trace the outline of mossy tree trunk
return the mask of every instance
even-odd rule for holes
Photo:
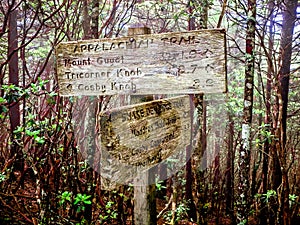
[[[253,108],[253,97],[254,75],[254,64],[255,60],[254,49],[255,45],[256,5],[256,0],[248,0],[248,8],[246,42],[245,69],[244,104],[243,115],[241,147],[240,148],[238,166],[239,164],[239,172],[237,206],[237,225],[243,225],[248,224],[249,208],[250,203],[249,200],[249,190],[250,188],[249,183],[250,161],[251,139],[252,110]]]

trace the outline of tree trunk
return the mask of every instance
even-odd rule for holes
[[[9,70],[9,83],[15,85],[17,88],[19,85],[19,78],[18,55],[18,37],[17,22],[17,18],[18,12],[16,7],[9,15],[8,22],[9,26],[8,37],[8,52],[9,66],[8,64]],[[9,111],[11,131],[11,135],[12,141],[10,154],[12,159],[17,155],[15,162],[18,162],[14,165],[14,169],[24,172],[24,161],[22,152],[19,148],[14,138],[13,132],[20,124],[20,111],[19,100],[15,98],[10,104]],[[23,182],[19,183],[22,184]]]
[[[99,37],[99,0],[93,0],[92,3],[93,9],[91,17],[91,29],[93,38],[98,39]]]
[[[234,193],[233,189],[234,185],[234,149],[233,145],[234,127],[234,122],[231,115],[229,115],[229,124],[227,140],[228,148],[226,163],[226,191],[227,189],[226,198],[226,214],[230,215],[231,220],[233,225],[234,223]]]
[[[244,88],[244,106],[243,113],[242,136],[241,145],[239,155],[239,181],[238,188],[237,211],[237,224],[248,224],[249,208],[249,180],[249,173],[251,141],[251,130],[252,118],[253,98],[254,74],[254,52],[255,42],[256,8],[256,0],[248,0],[248,19],[247,23],[246,46],[245,85]]]
[[[94,166],[95,160],[96,148],[97,148],[95,140],[96,138],[96,120],[98,108],[98,98],[93,96],[86,99],[89,103],[87,114],[86,116],[88,125],[87,124],[87,129],[85,135],[87,136],[85,146],[87,154],[87,160],[89,164],[89,168],[86,175],[86,193],[93,199],[95,195],[95,187],[94,183],[96,182],[98,174],[94,170]],[[98,29],[99,31],[99,26],[98,22],[99,18],[99,1],[92,1],[92,13],[91,17],[89,16],[88,11],[88,1],[84,0],[83,5],[83,14],[84,16],[83,21],[84,39],[88,39],[91,37],[96,39],[99,38]],[[92,204],[87,204],[84,213],[84,217],[86,221],[90,224],[92,220],[93,214]],[[91,27],[90,24],[90,17],[92,22]]]
[[[88,12],[88,3],[87,1],[89,0],[83,0],[83,16],[82,25],[84,33],[83,38],[84,39],[89,39],[90,37],[90,18]]]
[[[192,149],[192,145],[190,145],[186,150],[186,156],[187,160],[186,167],[186,193],[185,195],[188,202],[188,208],[189,208],[188,212],[189,218],[190,218],[194,221],[197,221],[197,214],[192,192],[193,190],[192,186],[194,182],[193,183],[192,162],[192,154],[191,156]],[[202,7],[197,7],[200,3],[199,1],[195,0],[189,0],[187,4],[188,11],[189,15],[188,26],[188,30],[195,30],[196,28],[196,17],[193,15],[195,11],[201,9],[199,19],[199,24],[198,28],[202,29],[206,29],[207,27],[208,4],[208,0],[202,0],[201,3]],[[201,175],[199,180],[197,183],[201,183],[204,181],[202,180],[204,173],[200,172]],[[195,97],[197,98],[201,98],[203,102],[203,95],[199,95]],[[199,115],[201,121],[204,118]],[[192,112],[191,119],[192,121],[193,114]],[[205,146],[204,145],[203,141],[201,146]],[[190,96],[191,100],[194,97]],[[192,123],[190,124],[193,124],[193,120]],[[201,134],[204,135],[206,134]],[[202,210],[201,208],[200,211]]]
[[[10,84],[14,84],[15,86],[19,86],[19,78],[18,55],[18,51],[17,50],[18,46],[18,42],[17,21],[17,17],[18,13],[16,8],[10,13],[9,17],[9,21],[8,42],[8,49],[9,67],[9,82]],[[20,124],[20,114],[19,103],[14,101],[9,109],[11,128],[12,133]]]
[[[268,3],[269,19],[269,23],[268,32],[269,36],[268,45],[268,66],[266,86],[265,95],[265,105],[266,109],[264,121],[266,128],[265,126],[266,131],[271,132],[272,125],[271,122],[271,97],[272,83],[272,79],[275,73],[273,64],[272,59],[274,43],[274,12],[273,14],[274,6],[274,0],[270,0]],[[268,185],[269,165],[269,155],[271,146],[269,140],[265,139],[263,147],[263,154],[262,177],[262,192],[265,193],[270,189],[270,185]],[[261,224],[267,224],[269,219],[270,224],[274,224],[274,218],[276,217],[270,215],[267,209],[267,204],[263,201],[261,202],[260,221]]]
[[[287,122],[287,113],[288,101],[289,89],[290,71],[292,51],[292,45],[293,35],[295,24],[296,18],[297,0],[287,0],[283,3],[283,20],[281,37],[280,44],[280,58],[281,56],[280,64],[279,77],[281,88],[281,94],[283,103],[282,107],[282,124],[281,122],[282,128],[282,143],[285,149],[287,138],[286,134]]]
[[[281,215],[279,216],[280,220],[280,224],[286,225],[290,225],[289,200],[289,190],[287,156],[287,133],[286,135],[287,127],[287,113],[288,103],[289,87],[290,71],[292,51],[292,43],[295,24],[296,18],[296,12],[298,0],[287,0],[282,3],[283,13],[283,19],[281,36],[280,45],[280,68],[278,78],[280,83],[279,92],[280,106],[279,104],[280,115],[278,119],[278,137],[280,141],[277,145],[277,149],[278,153],[280,166],[282,174],[282,185],[281,192],[279,196],[281,196],[281,202],[280,209]]]

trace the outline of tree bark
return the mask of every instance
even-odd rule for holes
[[[88,4],[87,0],[83,0],[83,11],[82,9],[83,13],[83,16],[82,25],[84,33],[83,38],[84,39],[89,39],[90,37],[90,18],[88,12]]]
[[[228,149],[226,163],[226,187],[227,191],[226,196],[226,213],[231,216],[230,217],[232,221],[232,224],[234,224],[234,193],[233,189],[234,185],[234,148],[233,144],[234,128],[234,122],[231,115],[228,116],[229,122],[228,132],[227,139]]]
[[[292,52],[292,45],[295,22],[297,18],[297,14],[296,10],[298,1],[296,0],[287,0],[282,2],[283,14],[282,12],[283,18],[281,37],[280,44],[280,60],[279,58],[280,68],[278,78],[280,83],[279,92],[279,109],[280,111],[278,120],[279,123],[277,128],[278,132],[277,136],[281,142],[277,144],[277,152],[279,157],[279,161],[282,175],[282,186],[280,195],[281,199],[280,212],[281,212],[280,219],[279,223],[285,225],[290,225],[289,198],[289,185],[288,176],[287,153],[287,115],[288,101],[289,89],[290,71]]]
[[[18,62],[19,64],[18,55],[18,38],[17,21],[18,11],[16,7],[15,9],[10,12],[8,20],[8,24],[9,28],[8,33],[8,52],[9,66],[8,64],[9,72],[9,83],[15,85],[17,88],[19,85],[19,69]],[[24,168],[24,160],[22,152],[19,148],[15,140],[13,132],[20,126],[20,110],[19,99],[13,99],[11,103],[10,101],[9,114],[10,121],[11,137],[12,142],[11,146],[10,157],[12,158],[17,155],[14,167],[14,169],[18,170],[23,172]],[[24,182],[20,182],[21,185]]]
[[[270,0],[268,3],[269,19],[268,33],[269,37],[268,44],[268,66],[266,86],[265,95],[265,104],[266,110],[265,115],[264,122],[267,127],[264,128],[270,132],[272,127],[271,114],[271,101],[272,79],[275,73],[272,58],[274,43],[274,12],[273,14],[274,6],[274,0]],[[269,140],[265,139],[263,147],[263,154],[262,177],[262,192],[265,193],[270,189],[270,185],[268,184],[269,158],[270,149],[271,145],[270,146]],[[260,216],[260,224],[267,224],[269,216],[269,221],[272,225],[274,222],[275,217],[271,217],[268,212],[266,202],[262,201]]]
[[[297,0],[288,0],[283,2],[283,20],[281,37],[280,44],[280,62],[279,79],[281,87],[282,107],[282,124],[281,122],[282,128],[282,143],[285,148],[287,138],[286,132],[287,124],[287,113],[288,101],[289,89],[290,71],[292,51],[292,47],[293,35],[295,24],[297,12],[296,13],[297,5]]]
[[[242,129],[242,137],[240,150],[239,155],[239,181],[238,188],[237,211],[237,224],[248,224],[249,208],[249,182],[250,160],[251,138],[252,111],[253,105],[253,97],[254,75],[254,64],[255,60],[254,53],[255,42],[256,8],[256,0],[248,0],[248,19],[247,23],[246,46],[246,54],[245,75],[244,98],[243,120]]]
[[[18,47],[18,42],[17,21],[17,17],[18,13],[16,8],[9,14],[9,22],[8,43],[8,58],[10,58],[9,63],[9,83],[15,85],[15,86],[19,86],[19,78],[18,55],[18,51],[16,51]],[[11,129],[12,133],[20,124],[20,113],[19,102],[12,102],[11,106],[9,109],[10,119]]]
[[[86,118],[88,123],[85,135],[87,137],[85,145],[86,150],[87,154],[87,160],[89,164],[89,168],[86,175],[86,183],[85,188],[88,195],[92,196],[91,198],[93,199],[95,195],[95,188],[94,183],[96,183],[97,178],[98,174],[94,170],[94,166],[95,160],[96,148],[97,148],[95,140],[96,138],[96,120],[98,108],[98,98],[93,96],[94,97],[88,97],[84,99],[89,102]],[[84,0],[83,5],[83,24],[84,36],[83,34],[84,39],[95,38],[95,39],[99,38],[98,29],[99,31],[99,26],[98,22],[99,16],[99,1],[92,1],[92,14],[90,18],[89,14],[88,5],[88,1]],[[86,221],[90,224],[92,220],[93,215],[93,211],[92,204],[87,204],[84,213],[84,217]],[[92,23],[90,27],[90,20],[92,20]]]
[[[91,17],[91,29],[93,38],[98,39],[99,37],[99,0],[93,0],[92,2],[93,8],[92,6],[93,10],[92,8],[93,11]]]
[[[196,207],[194,201],[193,194],[193,190],[192,186],[194,182],[193,180],[192,165],[192,145],[191,145],[187,147],[186,152],[186,161],[187,159],[186,168],[186,192],[185,196],[187,201],[188,201],[188,208],[189,208],[188,212],[189,218],[190,218],[194,221],[197,221],[197,214]],[[195,11],[200,9],[199,24],[198,28],[202,29],[206,29],[207,28],[207,24],[208,18],[207,19],[208,11],[208,2],[207,0],[203,0],[201,1],[202,7],[197,7],[200,3],[199,1],[195,0],[189,0],[187,4],[188,11],[189,15],[188,26],[188,30],[195,30],[196,28],[196,17],[193,15]],[[202,98],[202,104],[204,100],[203,95],[194,96],[199,99]],[[201,175],[199,180],[198,183],[202,183],[202,179],[204,174],[200,172]],[[201,114],[199,119],[202,121],[203,119],[206,120],[206,117],[200,117],[203,115]],[[204,135],[202,132],[202,140],[204,136],[206,139],[206,132]],[[205,145],[201,139],[202,145],[202,151],[204,145]],[[190,96],[190,99],[193,99],[193,96]],[[191,120],[192,120],[193,115],[191,115]],[[193,124],[193,121],[190,123]]]

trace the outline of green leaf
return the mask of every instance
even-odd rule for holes
[[[71,202],[71,200],[72,192],[66,191],[64,191],[61,196],[59,196],[57,197],[61,199],[59,202],[60,205],[62,205],[67,201]]]
[[[16,128],[13,132],[14,134],[21,133],[24,131],[24,127],[20,126],[18,126],[17,129]]]
[[[0,113],[4,113],[8,112],[8,108],[6,106],[2,105],[1,107],[0,105]]]
[[[89,205],[89,204],[93,203],[89,200],[85,201],[84,202],[84,203]]]
[[[6,103],[6,99],[5,99],[2,97],[0,97],[0,104],[5,103]]]
[[[44,144],[45,143],[45,139],[42,137],[37,136],[34,138],[37,143],[40,144]]]

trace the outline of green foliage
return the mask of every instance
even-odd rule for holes
[[[60,199],[59,204],[61,206],[63,205],[67,202],[71,202],[72,192],[65,191],[60,195],[62,196],[59,196]]]
[[[102,215],[101,213],[99,216],[99,218],[101,223],[106,222],[112,221],[110,220],[112,219],[116,219],[118,215],[118,213],[114,206],[116,205],[115,202],[111,201],[108,201],[105,206],[105,211],[106,213]]]
[[[76,223],[76,225],[87,225],[88,224],[87,220],[83,218],[80,222],[81,223]]]
[[[21,144],[24,136],[28,136],[33,138],[34,142],[39,145],[44,144],[46,140],[45,137],[45,132],[52,132],[55,130],[59,130],[60,128],[59,124],[50,124],[49,118],[45,117],[43,120],[38,118],[41,116],[34,112],[30,106],[29,108],[25,108],[26,112],[25,118],[25,123],[18,127],[13,131],[15,140]],[[3,85],[2,88],[5,94],[1,101],[10,104],[18,101],[22,98],[32,98],[32,96],[38,96],[45,95],[47,98],[47,104],[53,104],[56,102],[52,99],[56,96],[56,93],[49,92],[45,91],[45,85],[50,81],[38,78],[37,82],[30,85],[29,88],[25,89],[12,84],[8,85]],[[7,107],[6,106],[2,106],[2,109]]]
[[[49,53],[51,49],[50,47],[51,45],[44,41],[43,40],[43,45],[35,43],[35,42],[30,43],[28,47],[31,50],[26,54],[28,54],[27,57],[28,57],[33,61],[38,60],[42,58],[46,58]]]
[[[271,126],[270,124],[266,124],[262,123],[262,125],[258,127],[260,136],[259,137],[255,139],[256,146],[261,146],[266,142],[268,142],[270,144],[275,140],[275,136],[272,132],[271,130]]]
[[[185,201],[178,204],[175,210],[175,218],[174,222],[177,222],[184,219],[188,217],[188,215],[187,213],[189,209]],[[163,217],[168,223],[171,222],[173,215],[174,212],[172,210],[168,210],[163,216]]]
[[[277,194],[275,190],[268,190],[267,193],[263,194],[262,195],[262,199],[263,197],[264,201],[268,203],[269,202],[271,198],[276,197]]]
[[[26,130],[25,133],[29,136],[33,137],[36,142],[36,143],[40,144],[44,144],[45,140],[44,137],[40,136],[39,135],[41,131],[39,130],[34,131]]]
[[[24,88],[17,86],[13,84],[3,84],[0,89],[4,92],[4,96],[0,98],[0,104],[6,103],[9,104],[16,102],[20,100],[20,98],[28,98],[33,95],[41,95],[41,91],[44,91],[44,94],[48,94],[51,96],[55,96],[56,94],[46,92],[45,89],[45,85],[50,81],[48,80],[44,80],[40,78],[39,77],[36,83],[31,83],[29,88]]]
[[[260,194],[256,194],[255,197],[255,198],[263,200],[268,206],[271,204],[271,200],[273,205],[278,203],[277,194],[275,190],[268,190],[267,193]],[[289,204],[290,208],[291,208],[298,205],[299,203],[297,201],[299,197],[300,196],[298,196],[294,194],[289,194]]]
[[[263,200],[265,203],[269,203],[271,199],[274,199],[277,195],[276,191],[274,190],[268,190],[267,193],[260,194],[256,194],[255,197],[255,198]]]
[[[0,98],[0,119],[4,119],[5,117],[5,115],[8,111],[8,109],[6,105],[4,105],[8,102],[7,101],[5,98],[1,97]]]
[[[0,175],[0,183],[1,183],[7,179],[5,172],[1,172]]]
[[[289,206],[291,207],[295,205],[296,204],[300,204],[298,203],[297,202],[297,198],[298,200],[299,196],[297,196],[294,194],[289,194]]]
[[[243,112],[243,94],[244,90],[243,89],[244,75],[244,71],[241,69],[236,69],[229,74],[228,77],[230,77],[228,89],[229,95],[228,93],[227,105],[227,109],[230,114],[235,116],[238,118],[240,118]]]
[[[247,221],[246,219],[242,221],[237,224],[238,225],[244,225],[248,224],[248,219]]]
[[[4,100],[1,101],[3,102],[7,102],[9,104],[16,102],[22,97],[24,96],[27,97],[29,96],[29,90],[27,89],[22,89],[22,88],[17,86],[13,84],[5,85],[5,84],[1,86],[2,91],[3,89],[4,95]]]
[[[33,138],[36,144],[44,144],[45,142],[45,138],[43,134],[46,129],[44,128],[46,127],[48,123],[48,119],[42,120],[37,120],[36,117],[38,116],[32,113],[28,112],[28,115],[24,118],[26,118],[26,122],[24,126],[20,126],[13,132],[15,135],[15,139],[21,141],[22,141],[22,136],[25,135],[26,135]]]
[[[159,191],[163,190],[161,189],[166,189],[166,187],[162,185],[163,181],[160,181],[156,183],[156,189]]]
[[[48,219],[38,217],[44,213],[46,218],[51,215],[52,224],[87,224],[86,219],[78,218],[77,223],[69,220],[77,212],[84,212],[87,206],[92,204],[91,196],[83,193],[70,192],[81,190],[78,186],[84,185],[89,166],[87,161],[78,156],[78,146],[81,140],[77,140],[71,127],[72,109],[75,97],[56,99],[56,93],[46,91],[47,80],[38,79],[35,83],[29,83],[38,75],[43,74],[52,76],[55,58],[44,65],[46,57],[52,53],[53,47],[61,40],[77,40],[82,38],[82,29],[83,19],[82,1],[44,0],[20,1],[18,11],[19,45],[20,69],[25,69],[26,88],[6,83],[8,74],[7,45],[7,29],[3,31],[3,35],[0,39],[0,63],[4,66],[1,72],[3,76],[0,101],[1,134],[1,166],[12,149],[10,145],[11,140],[19,144],[20,153],[24,155],[26,166],[33,170],[30,196],[35,196],[40,192],[38,201],[33,201],[33,208],[25,198],[14,199],[2,197],[3,202],[7,199],[20,208],[14,212],[23,212],[29,219],[38,218],[38,224],[50,224]],[[168,1],[133,1],[134,9],[140,10],[140,18],[131,15],[131,9],[126,7],[132,3],[128,1],[117,1],[117,5],[103,3],[98,9],[92,9],[92,4],[88,5],[89,14],[99,12],[99,33],[103,36],[110,36],[116,34],[115,30],[124,27],[127,22],[135,20],[145,24],[150,25],[153,33],[168,31],[186,30],[187,20],[193,17],[198,23],[206,3],[214,6],[209,13],[209,26],[214,27],[220,17],[220,2],[209,0],[204,2],[167,0]],[[245,4],[238,4],[234,1],[228,1],[226,13],[223,20],[232,19],[228,24],[223,25],[227,26],[228,62],[228,75],[229,87],[227,107],[235,125],[234,135],[238,135],[242,118],[244,82],[244,59],[252,59],[252,55],[244,55],[245,24],[247,20],[254,20],[251,16],[247,18]],[[299,146],[299,89],[299,79],[291,73],[292,84],[289,96],[288,128],[292,136],[288,136],[288,140],[291,147],[287,155],[287,160],[294,154],[291,165],[291,173],[299,164],[297,157]],[[101,196],[104,206],[95,204],[95,214],[99,213],[100,224],[116,224],[120,197],[125,207],[132,197],[125,192],[110,191]],[[209,213],[212,217],[217,214],[212,207],[214,201],[222,206],[222,191],[216,192],[208,181],[212,176],[213,167],[205,171],[203,182],[197,191],[201,191],[201,197],[195,195],[195,201],[201,203],[198,208],[202,213]],[[21,105],[22,123],[13,133],[5,134],[9,129],[8,115],[9,107],[16,102],[23,102],[23,98],[25,103]],[[259,127],[253,124],[253,132],[259,137],[255,141],[260,150],[263,143],[272,143],[275,138],[270,124],[263,124]],[[176,211],[176,221],[187,217],[187,204],[183,201],[186,181],[181,173],[177,188],[179,193]],[[9,185],[0,190],[4,196],[11,193],[11,188],[15,187],[19,179],[9,180],[11,171],[0,168],[0,186]],[[277,192],[272,189],[265,193],[255,195],[260,202],[266,205],[279,204]],[[255,85],[255,90],[253,116],[264,115],[264,102],[260,106],[257,99],[264,98],[264,92],[259,90],[260,85]],[[208,134],[213,132],[209,116],[218,117],[218,113],[212,113],[213,110],[217,111],[215,106],[207,105],[208,112],[207,129]],[[290,207],[298,207],[299,196],[290,193],[289,198]],[[274,60],[278,60],[278,41],[274,40],[275,49],[270,55]],[[178,163],[178,158],[167,160],[169,171]],[[267,31],[262,32],[264,40],[257,40],[257,45],[269,42]],[[51,196],[57,196],[59,210],[53,207]],[[260,30],[268,26],[269,20],[257,27],[258,39]],[[156,190],[167,188],[161,182],[156,182]],[[259,64],[255,64],[257,70],[261,70],[262,76],[268,72],[265,68],[258,68]],[[10,224],[9,218],[0,214],[0,220]],[[165,215],[170,222],[174,212],[168,211]],[[239,148],[239,138],[234,136],[235,148]],[[259,52],[259,46],[255,46],[256,54],[265,55],[263,51]],[[276,113],[274,109],[272,118],[276,126]],[[227,147],[222,145],[222,155],[227,152]],[[227,120],[218,119],[218,127]],[[260,2],[262,9],[267,11],[267,6]],[[188,3],[195,9],[189,13]],[[31,180],[25,180],[25,186],[30,185]],[[277,62],[274,66],[274,72],[278,71]],[[30,211],[38,206],[39,212]],[[274,9],[276,14],[280,15],[277,10],[278,6]],[[272,79],[273,88],[277,81]],[[22,209],[21,201],[27,207]],[[217,144],[222,137],[214,140]],[[271,18],[264,14],[261,18]],[[56,179],[52,188],[52,178]],[[276,98],[275,94],[273,89],[272,98]],[[272,100],[275,109],[277,102]],[[22,193],[21,187],[16,193]],[[70,206],[73,210],[64,210]],[[62,221],[56,221],[52,218],[58,218]],[[279,28],[281,22],[276,21]],[[267,80],[263,76],[262,83]],[[27,33],[23,32],[22,27],[24,27]],[[141,2],[135,7],[135,2]],[[2,21],[6,15],[1,15]],[[268,62],[263,55],[263,61]],[[58,13],[51,15],[58,9]],[[246,224],[246,220],[239,224]],[[289,181],[293,182],[292,175]],[[66,4],[60,8],[61,3]],[[17,217],[22,219],[22,214]],[[13,212],[8,214],[14,216]],[[254,176],[252,181],[256,180]],[[2,212],[6,213],[7,209]]]
[[[68,203],[72,204],[76,207],[76,211],[79,212],[85,211],[86,204],[87,205],[88,205],[92,204],[91,199],[90,201],[91,195],[81,194],[82,193],[77,193],[75,197],[74,197],[72,192],[66,191],[64,191],[58,198],[60,199],[59,204],[61,206],[63,206]]]
[[[85,211],[86,204],[87,205],[89,205],[93,203],[90,201],[91,195],[88,195],[79,193],[75,196],[73,206],[74,204],[77,208],[77,212]]]
[[[111,201],[107,202],[107,203],[105,207],[107,211],[108,214],[110,214],[110,217],[114,219],[118,218],[117,217],[117,213],[116,210],[112,210],[113,206],[115,203]]]
[[[0,97],[0,104],[6,103],[6,99],[5,99],[2,97]]]

